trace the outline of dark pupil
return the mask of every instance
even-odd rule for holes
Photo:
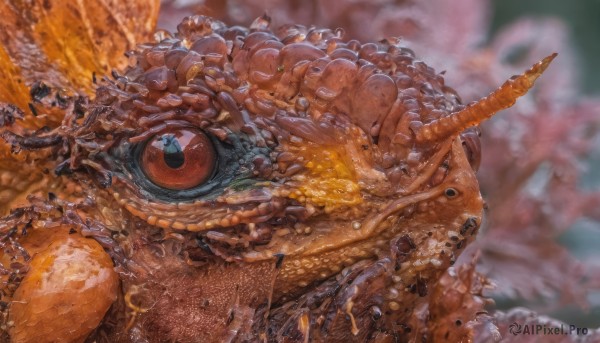
[[[160,138],[163,143],[163,157],[166,164],[171,168],[175,169],[181,167],[184,163],[185,157],[179,142],[173,135],[165,135]]]

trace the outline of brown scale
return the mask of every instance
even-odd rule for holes
[[[176,33],[158,32],[156,42],[143,44],[128,53],[130,67],[102,80],[92,101],[71,94],[60,109],[66,115],[63,125],[46,132],[35,132],[19,122],[19,112],[3,112],[0,153],[10,156],[11,147],[31,167],[35,158],[61,175],[51,185],[55,199],[30,198],[37,204],[0,220],[0,233],[13,241],[2,250],[4,259],[35,249],[38,257],[17,257],[31,269],[26,275],[16,274],[2,297],[19,304],[23,294],[35,293],[36,277],[57,271],[66,275],[47,285],[90,306],[73,306],[66,318],[81,318],[75,331],[66,320],[52,319],[51,312],[35,313],[35,305],[5,307],[2,331],[21,342],[39,341],[39,331],[26,328],[41,322],[62,341],[159,342],[165,341],[376,342],[411,339],[418,308],[437,304],[441,277],[475,235],[481,222],[483,205],[475,175],[481,157],[477,125],[525,94],[556,55],[549,56],[478,102],[465,106],[438,74],[395,38],[372,44],[344,40],[343,31],[289,26],[271,32],[268,17],[258,18],[249,28],[231,27],[207,17],[185,17]],[[213,178],[231,172],[230,178],[204,193],[188,198],[184,193],[203,186],[204,178],[170,177],[168,171],[154,169],[152,158],[160,157],[162,143],[164,158],[159,168],[178,168],[187,155],[209,158],[219,151],[228,150]],[[58,264],[41,264],[43,258],[59,258],[71,254],[84,254],[82,259],[71,266],[76,270],[105,275],[90,286],[98,294],[95,299],[68,278],[79,274]],[[223,149],[204,154],[179,150],[169,134],[199,130]],[[1,169],[0,192],[40,192],[9,180],[29,181],[13,169]],[[36,251],[33,239],[23,234],[26,227],[35,233],[46,232],[53,247]],[[51,294],[38,295],[40,304],[54,304],[63,301]],[[134,152],[150,148],[149,158],[140,160]],[[147,175],[158,180],[148,186]],[[185,163],[192,170],[207,170]],[[185,182],[200,183],[189,188]],[[115,268],[106,267],[111,258]]]

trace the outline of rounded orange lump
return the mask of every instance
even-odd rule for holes
[[[18,343],[33,342],[37,343],[50,342],[83,342],[86,338],[98,325],[116,298],[118,283],[118,277],[113,268],[113,264],[110,258],[96,241],[82,237],[78,233],[70,234],[67,227],[49,234],[45,231],[33,232],[23,245],[33,245],[35,252],[31,261],[29,270],[12,298],[9,321],[12,325],[9,330],[12,342]]]

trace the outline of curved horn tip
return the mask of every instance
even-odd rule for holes
[[[458,134],[470,126],[474,126],[491,117],[496,113],[513,105],[517,99],[527,93],[531,88],[536,80],[542,74],[557,55],[557,53],[553,53],[535,64],[528,70],[522,74],[514,76],[508,80],[501,86],[487,96],[475,102],[470,104],[462,110],[438,119],[424,125],[415,131],[416,141],[422,143],[426,142],[439,141],[455,134]]]
[[[526,74],[531,82],[534,82],[547,68],[550,64],[558,55],[559,54],[555,52],[550,55],[544,58],[540,61],[533,65],[532,67]]]

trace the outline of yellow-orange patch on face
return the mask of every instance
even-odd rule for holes
[[[298,192],[290,194],[290,198],[307,201],[312,204],[324,207],[327,213],[343,206],[351,206],[359,204],[362,200],[354,169],[350,165],[343,151],[339,148],[309,147],[311,146],[298,149],[297,153],[304,158],[307,172],[296,179],[302,182],[297,189]]]

